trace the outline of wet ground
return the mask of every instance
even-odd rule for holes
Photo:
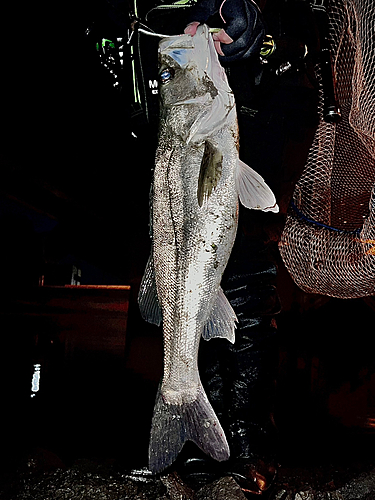
[[[224,477],[212,483],[195,490],[186,485],[176,473],[171,473],[154,478],[146,468],[125,470],[118,462],[111,460],[104,461],[81,459],[67,466],[54,454],[42,449],[37,449],[28,455],[13,472],[2,473],[2,485],[0,495],[1,500],[134,500],[246,500],[245,495],[231,477]],[[375,466],[368,463],[346,467],[342,465],[290,467],[280,466],[276,483],[266,498],[272,500],[373,500],[375,496]]]

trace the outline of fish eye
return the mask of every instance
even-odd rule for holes
[[[169,82],[173,79],[175,72],[173,68],[169,67],[165,69],[160,73],[159,78],[161,84],[165,84]]]

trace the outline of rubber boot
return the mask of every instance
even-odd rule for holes
[[[227,348],[226,364],[225,395],[226,416],[225,429],[231,452],[231,458],[224,466],[226,474],[231,474],[246,493],[263,494],[270,489],[276,474],[277,432],[273,416],[279,355],[277,329],[275,316],[280,310],[280,303],[276,288],[277,269],[272,256],[272,244],[261,229],[250,231],[241,231],[237,239],[235,249],[222,282],[223,288],[236,313],[238,320],[235,343]]]
[[[229,349],[228,359],[230,378],[227,382],[229,386],[229,394],[226,399],[228,407],[226,434],[230,446],[231,458],[225,465],[225,472],[233,477],[245,492],[260,494],[268,491],[275,478],[277,469],[276,460],[277,432],[273,417],[276,372],[278,364],[277,331],[273,320],[268,317],[264,318],[254,318],[251,323],[238,330],[238,337],[234,346]]]

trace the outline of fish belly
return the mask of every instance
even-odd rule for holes
[[[153,213],[153,245],[154,263],[157,289],[163,316],[164,354],[164,374],[161,389],[165,401],[174,404],[181,404],[190,402],[197,398],[200,384],[197,362],[199,344],[203,328],[209,318],[218,294],[221,278],[232,248],[237,228],[238,206],[238,199],[235,186],[235,170],[234,159],[235,153],[226,155],[231,161],[224,162],[220,180],[208,199],[199,207],[197,193],[198,181],[204,146],[187,145],[181,141],[175,144],[167,151],[161,148],[158,154],[154,176]]]

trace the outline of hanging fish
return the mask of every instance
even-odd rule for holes
[[[155,404],[149,448],[149,467],[155,474],[173,463],[185,442],[191,440],[210,456],[219,461],[229,459],[229,447],[223,430],[201,384],[197,363],[200,338],[223,337],[234,343],[236,315],[219,285],[232,249],[238,224],[238,199],[248,208],[277,212],[278,208],[273,193],[258,174],[239,160],[239,142],[235,101],[224,71],[219,61],[209,29],[206,25],[200,25],[194,36],[188,34],[162,39],[159,45],[160,85],[160,127],[151,199],[152,213],[152,250],[140,288],[139,303],[143,318],[155,324],[163,324],[164,346],[164,373]]]

